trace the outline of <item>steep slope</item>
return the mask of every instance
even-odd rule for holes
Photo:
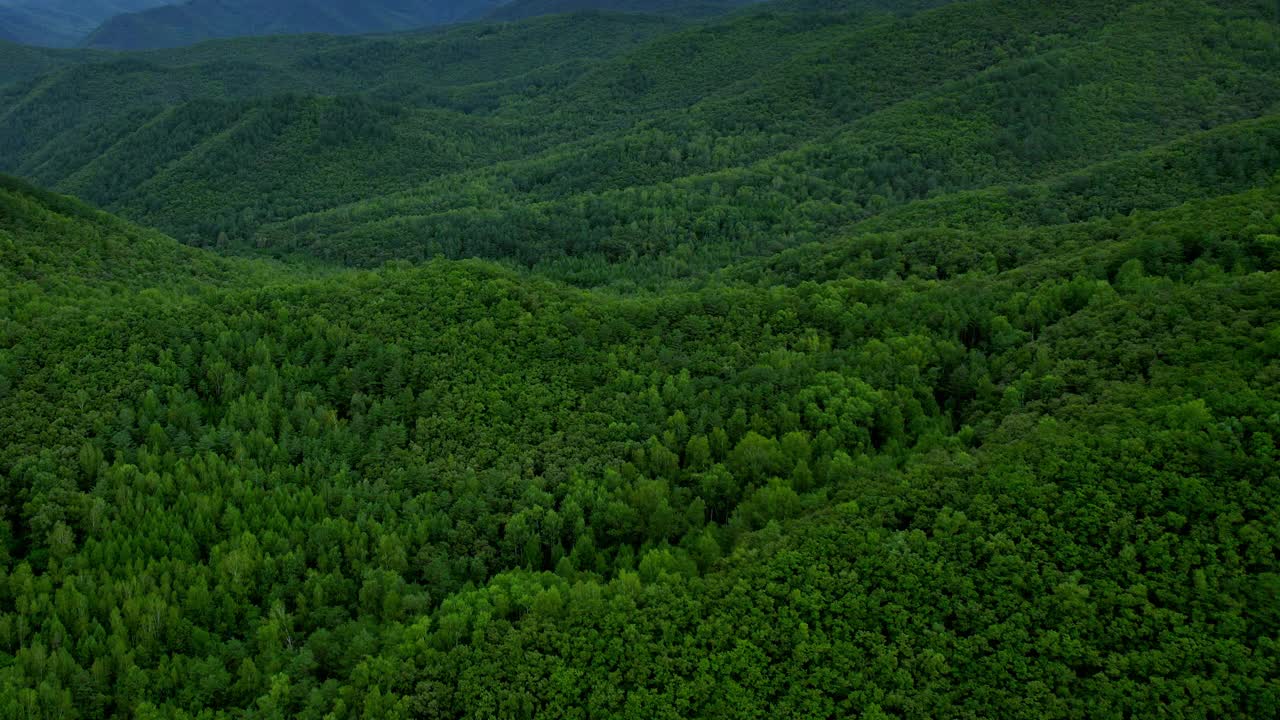
[[[341,0],[191,0],[185,4],[165,6],[142,12],[119,15],[108,20],[90,34],[83,44],[88,47],[121,50],[175,47],[212,39],[244,36],[313,33],[352,34],[400,31],[479,18],[504,0],[363,0],[356,2]]]
[[[74,296],[90,288],[118,293],[136,292],[148,288],[163,288],[180,293],[199,285],[237,287],[261,283],[267,276],[281,273],[280,268],[268,264],[221,257],[179,244],[156,231],[142,228],[95,209],[75,199],[38,189],[19,179],[0,175],[0,232],[4,280],[14,292],[41,286],[43,295],[56,296],[66,292]]]

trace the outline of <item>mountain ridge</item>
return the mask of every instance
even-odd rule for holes
[[[90,32],[104,21],[121,13],[138,11],[166,4],[169,0],[3,0],[0,4],[0,38],[21,44],[44,47],[70,48],[78,45]]]
[[[482,129],[492,120],[494,131],[523,115],[545,118],[546,131],[533,126],[522,133],[533,142],[525,147],[541,148],[552,157],[563,136],[572,141],[563,147],[561,164],[585,150],[591,158],[617,157],[619,149],[629,143],[638,148],[670,141],[662,137],[732,137],[739,148],[730,152],[731,160],[690,166],[690,161],[702,154],[683,147],[679,163],[646,156],[630,163],[634,166],[645,165],[645,172],[658,182],[668,182],[683,175],[696,176],[723,169],[716,163],[749,166],[807,138],[817,139],[871,111],[883,113],[874,106],[918,82],[922,89],[936,79],[959,78],[998,62],[1000,54],[1021,53],[1027,57],[1043,55],[1053,61],[1024,65],[1035,74],[1018,82],[1027,87],[1041,81],[1086,87],[1084,80],[1074,80],[1055,65],[1091,63],[1108,83],[1122,83],[1125,71],[1104,69],[1123,61],[1121,57],[1105,58],[1094,50],[1071,51],[1092,53],[1093,59],[1063,61],[1063,52],[1037,49],[1034,28],[1042,27],[1047,34],[1057,21],[1050,12],[1027,9],[1015,4],[997,6],[1022,13],[1028,31],[1007,31],[998,12],[978,23],[980,3],[963,3],[900,20],[879,17],[864,19],[858,15],[823,20],[821,25],[809,26],[780,15],[754,14],[686,29],[669,27],[639,41],[640,45],[579,75],[582,66],[548,64],[528,75],[513,75],[501,85],[441,85],[425,94],[418,88],[406,106],[411,108],[419,102],[447,106],[475,117],[473,128]],[[353,71],[387,85],[385,90],[374,89],[369,94],[385,102],[404,105],[407,100],[400,87],[422,86],[423,71],[404,72],[403,80],[397,76],[404,61],[423,51],[417,43],[435,44],[458,57],[483,52],[486,45],[526,33],[532,48],[543,45],[549,33],[571,38],[576,31],[587,37],[590,25],[607,26],[610,32],[625,33],[628,24],[642,21],[568,15],[559,20],[518,23],[501,30],[482,25],[423,36],[422,40],[344,41],[335,54],[316,53],[299,65],[256,69],[246,66],[216,71],[226,77],[216,81],[231,92],[252,96],[267,93],[276,82],[282,88],[297,87],[301,72],[314,74],[317,88],[370,87],[349,74]],[[938,51],[929,33],[949,33],[963,43],[961,28],[969,28],[966,32],[1004,32],[1006,47],[976,49],[950,59],[939,53],[936,61],[919,71],[909,70],[913,55]],[[1020,102],[999,98],[1000,87],[1016,77],[1010,75],[1008,79],[993,78],[983,87],[989,109],[1004,114],[987,121],[997,126],[1030,122],[1024,115],[1047,112],[1047,108],[1018,108]],[[592,176],[566,165],[562,170],[552,170],[530,156],[529,160],[511,159],[527,168],[510,176],[523,185],[541,183],[539,176],[555,176],[563,179],[543,186],[553,189],[576,177],[587,183]],[[1135,16],[1127,22],[1096,3],[1077,3],[1079,16],[1101,26],[1109,22],[1125,28],[1152,25],[1148,18]],[[1178,97],[1190,83],[1210,67],[1183,63],[1186,67],[1175,65],[1168,79],[1170,97]],[[1036,140],[1033,132],[1020,139],[1022,146],[1001,139],[1017,163],[1042,163],[1058,151],[1051,147],[1035,150],[1045,158],[1023,157],[1031,149],[1025,143]],[[58,143],[52,143],[30,160],[46,168],[48,182],[56,182],[59,177],[51,155]],[[842,58],[849,43],[870,43],[877,48],[870,56],[884,59],[875,64],[852,56]],[[897,47],[916,48],[901,55],[901,62],[888,62],[894,50],[886,43],[892,28],[916,35],[916,45],[903,42],[914,35],[892,39]],[[737,119],[751,114],[768,120],[769,126],[747,134],[734,129]],[[955,123],[963,112],[978,118],[972,111],[946,107],[953,100],[933,101],[943,121]],[[674,73],[671,59],[694,50],[706,59]],[[131,93],[148,86],[147,77],[161,78],[175,72],[160,68],[128,81]],[[649,131],[614,134],[632,118],[648,117]],[[187,79],[177,75],[165,83],[174,87],[156,96],[164,103],[167,93],[196,84],[195,75]],[[734,83],[747,72],[763,73],[765,80],[758,88]],[[231,225],[200,231],[206,241],[223,230],[238,238],[245,230]],[[0,122],[36,125],[25,107],[22,115],[0,116]],[[90,86],[85,75],[90,68],[73,71],[67,80],[82,88]],[[416,109],[382,121],[408,128]],[[886,134],[888,118],[875,125],[861,119],[866,133]],[[769,45],[777,50],[743,55],[737,50],[752,45]],[[485,184],[510,182],[499,178],[489,179],[479,166],[471,174]],[[1188,98],[1186,108],[1173,111],[1192,117],[1203,112]],[[1266,84],[1257,84],[1253,102],[1266,104]],[[623,165],[613,183],[634,183]],[[973,88],[962,83],[949,91],[956,99]],[[189,226],[167,228],[185,237],[196,228]],[[791,46],[803,49],[795,60],[786,59]],[[1224,109],[1243,117],[1261,108],[1232,110]],[[805,89],[799,104],[792,99],[796,87]],[[1175,31],[1143,30],[1158,42],[1160,33]],[[447,69],[442,65],[425,71],[429,77]],[[91,66],[106,79],[109,66]],[[502,95],[518,85],[527,88],[520,93]],[[1125,141],[1124,134],[1113,134],[1112,143]],[[595,162],[596,167],[612,166],[618,161]],[[93,194],[98,201],[110,202],[109,195]],[[379,57],[379,64],[367,64],[367,57]],[[22,149],[10,151],[11,157],[22,157]],[[38,136],[31,134],[25,139],[40,144]],[[1151,72],[1134,63],[1134,72]],[[1213,4],[1196,5],[1208,13]],[[511,53],[516,46],[508,44],[502,52]],[[501,110],[501,102],[510,103],[510,109]],[[637,27],[657,28],[651,22]],[[815,50],[824,42],[829,49]],[[260,191],[245,197],[262,197]],[[103,131],[112,125],[100,122]],[[526,68],[538,67],[536,59]],[[518,203],[523,191],[513,196]],[[643,152],[659,153],[656,147]],[[609,190],[607,183],[596,189]],[[599,140],[588,140],[598,132]],[[265,83],[252,78],[260,75]],[[1246,99],[1246,93],[1233,96]],[[686,108],[697,108],[690,115]],[[907,112],[908,105],[896,113]],[[853,144],[868,144],[862,139]],[[1081,132],[1081,141],[1089,135]],[[583,140],[571,140],[575,134]],[[1074,42],[1062,39],[1051,42]]]
[[[487,14],[486,19],[504,21],[520,20],[542,15],[589,11],[600,11],[654,14],[670,14],[693,17],[708,17],[751,5],[763,0],[692,0],[685,2],[677,0],[511,0]]]
[[[363,34],[409,30],[479,18],[501,4],[504,0],[375,0],[352,3],[329,0],[191,0],[183,5],[169,5],[150,10],[113,17],[92,32],[81,45],[101,49],[132,50],[177,47],[214,39],[259,35],[321,33],[336,34]]]

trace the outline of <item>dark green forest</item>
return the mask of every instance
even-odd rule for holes
[[[485,718],[1241,719],[1280,717],[1280,11],[1272,0],[784,0],[701,9],[531,0],[483,22],[397,35],[241,38],[181,49],[118,54],[0,46],[0,274],[0,719]]]

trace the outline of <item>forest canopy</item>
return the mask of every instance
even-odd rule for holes
[[[1273,2],[959,0],[955,2],[775,2],[716,16],[590,12],[493,21],[396,36],[244,39],[144,54],[27,53],[0,83],[0,201],[0,718],[240,718],[1260,718],[1280,716],[1280,31]]]

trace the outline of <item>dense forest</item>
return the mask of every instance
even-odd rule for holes
[[[1280,95],[1272,2],[1115,2],[1074,0],[1065,4],[980,0],[949,4],[922,0],[887,14],[883,2],[761,4],[711,22],[596,12],[459,28],[394,38],[249,41],[63,65],[0,91],[0,167],[171,234],[189,244],[308,256],[348,265],[375,266],[386,260],[482,257],[536,267],[564,281],[593,284],[621,261],[634,266],[630,277],[696,277],[740,258],[839,237],[850,227],[910,211],[917,202],[967,205],[978,194],[1011,188],[1045,201],[1033,224],[1168,206],[1218,192],[1247,189],[1269,175],[1272,151],[1258,125],[1272,121]],[[1122,185],[1102,203],[1064,209],[1065,197],[1100,172]]]
[[[1280,11],[1271,0],[842,0],[715,3],[717,12],[535,0],[483,22],[394,36],[245,38],[127,55],[1,46],[0,213],[0,718],[281,718],[1263,718],[1280,716]]]

